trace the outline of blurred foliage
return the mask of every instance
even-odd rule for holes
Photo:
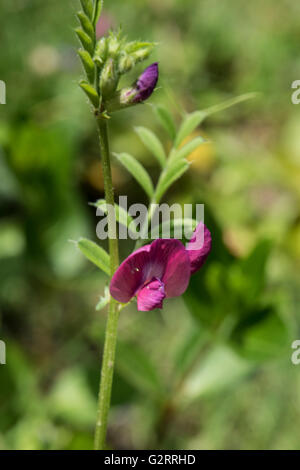
[[[299,108],[290,101],[292,81],[300,78],[299,52],[300,4],[291,0],[270,1],[165,0],[109,2],[98,28],[99,35],[120,22],[129,40],[139,39],[161,43],[152,59],[160,61],[160,87],[152,101],[167,108],[178,124],[183,111],[204,110],[243,93],[262,92],[257,98],[212,115],[185,140],[200,136],[209,140],[190,154],[191,168],[164,198],[171,203],[205,203],[205,220],[213,235],[213,250],[204,268],[194,277],[183,299],[168,300],[163,311],[138,313],[133,305],[122,312],[109,434],[110,448],[184,448],[299,449],[299,373],[290,360],[292,340],[299,337],[300,200],[300,151]],[[88,204],[104,196],[95,126],[88,106],[76,83],[81,75],[75,35],[77,1],[2,0],[0,8],[1,63],[0,77],[7,85],[7,105],[0,105],[0,338],[7,343],[7,365],[0,365],[0,449],[91,449],[105,320],[105,311],[96,312],[95,306],[105,287],[104,275],[86,261],[70,240],[88,236],[96,241],[95,229],[97,220],[94,207]],[[136,126],[151,128],[164,142],[166,153],[170,150],[169,134],[175,131],[167,122],[163,131],[150,104],[116,114],[110,129],[113,152],[134,154],[156,179],[157,165],[132,128]],[[113,174],[117,196],[128,194],[129,203],[145,202],[145,195],[134,179],[115,162]],[[126,256],[132,248],[132,242],[121,242],[121,255]]]

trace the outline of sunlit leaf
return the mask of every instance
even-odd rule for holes
[[[161,198],[172,184],[176,181],[188,170],[189,166],[188,162],[184,160],[180,160],[173,165],[164,172],[163,172],[160,180],[157,187],[155,195],[157,204]]]
[[[114,154],[118,160],[131,174],[136,180],[143,188],[151,200],[153,195],[154,191],[152,182],[149,175],[145,169],[135,158],[130,155],[126,153],[119,154]]]
[[[110,276],[110,258],[107,252],[101,247],[92,241],[84,238],[78,239],[77,245],[80,250],[86,257],[88,259],[103,271]]]
[[[187,157],[197,148],[206,141],[205,140],[205,139],[199,136],[187,143],[181,148],[173,152],[170,158],[170,163],[174,161],[181,160]]]
[[[161,124],[168,133],[172,140],[174,140],[176,135],[176,127],[172,116],[168,109],[163,106],[159,105],[155,105],[157,106],[153,106],[154,111]]]
[[[194,112],[186,115],[181,125],[176,137],[175,142],[175,147],[179,147],[183,140],[191,134],[198,126],[203,120],[205,118],[206,114],[202,111],[196,111]]]
[[[147,148],[154,156],[158,161],[160,164],[162,168],[164,168],[166,164],[166,157],[164,149],[160,141],[156,135],[150,130],[144,127],[136,127],[135,130],[144,144]]]

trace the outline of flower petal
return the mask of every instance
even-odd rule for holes
[[[187,255],[184,245],[179,240],[173,239],[156,239],[151,245],[151,252],[152,272],[153,276],[157,277],[162,280],[165,286],[166,297],[176,297],[182,295],[185,291],[188,285],[190,278],[190,263],[188,253]],[[163,266],[163,272],[159,274],[159,266]],[[157,266],[156,271],[154,270],[154,266]]]
[[[143,247],[133,253],[122,263],[113,276],[110,285],[110,292],[113,298],[123,303],[128,302],[145,284],[150,282],[154,279],[158,279],[164,284],[166,297],[175,297],[181,295],[186,289],[190,280],[191,269],[189,257],[185,248],[179,240],[171,239],[157,239],[149,245]]]
[[[148,311],[152,310],[156,308],[162,308],[163,299],[166,297],[163,281],[162,283],[159,279],[153,279],[140,290],[137,295],[137,307],[139,311]]]
[[[151,245],[145,245],[145,246],[136,251],[123,261],[113,276],[110,285],[110,292],[113,298],[123,303],[127,303],[145,283],[147,279],[148,268],[150,261],[150,255],[149,253]]]
[[[147,67],[143,72],[138,79],[136,83],[136,88],[138,92],[135,97],[133,101],[137,103],[145,100],[150,97],[157,83],[159,74],[158,67],[158,63],[156,62]]]
[[[204,263],[211,249],[211,242],[212,244],[211,234],[203,222],[200,222],[196,228],[186,250],[188,254],[190,260],[191,266],[191,272],[192,274],[199,270]]]

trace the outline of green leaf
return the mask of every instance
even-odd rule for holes
[[[80,0],[81,5],[84,12],[88,17],[91,21],[93,17],[93,9],[94,9],[92,0]]]
[[[93,23],[95,27],[97,23],[100,18],[102,10],[103,4],[103,0],[95,0],[95,6],[93,16]]]
[[[179,147],[183,140],[191,134],[195,129],[203,120],[206,116],[206,113],[202,111],[195,111],[194,113],[188,114],[187,114],[182,123],[176,137],[175,142],[175,147]]]
[[[88,79],[90,83],[94,83],[95,73],[95,66],[93,61],[90,55],[87,51],[81,49],[77,52],[81,60],[86,73]]]
[[[124,208],[115,203],[114,205],[115,209],[116,220],[121,224],[129,228],[130,225],[130,230],[132,233],[132,227],[134,227],[134,221],[133,219]],[[97,201],[93,205],[103,211],[103,213],[107,214],[108,210],[107,212],[106,201],[103,199],[101,199]],[[134,233],[136,234],[139,232],[135,231]]]
[[[96,91],[93,86],[88,83],[87,82],[82,80],[79,84],[79,85],[86,94],[94,107],[97,108],[99,107],[99,97]]]
[[[114,154],[118,160],[131,174],[136,180],[143,188],[151,200],[154,193],[153,185],[149,175],[142,165],[133,157],[125,152],[120,154]]]
[[[144,144],[147,148],[154,156],[158,161],[160,164],[162,168],[164,168],[166,164],[166,157],[164,149],[160,141],[156,135],[151,131],[148,129],[144,127],[136,127],[135,130],[138,135]]]
[[[277,357],[281,357],[289,351],[290,345],[290,340],[288,330],[285,323],[274,309],[273,307],[265,307],[251,312],[238,323],[232,334],[232,345],[237,352],[242,356],[248,359],[256,361],[261,361]]]
[[[196,138],[192,140],[186,144],[181,148],[172,152],[172,154],[169,159],[169,163],[175,161],[184,159],[190,154],[197,148],[205,142],[205,139],[201,137],[196,137]]]
[[[89,260],[93,263],[99,268],[107,274],[110,275],[110,258],[107,252],[101,247],[92,241],[84,238],[78,239],[77,245],[80,250],[85,256]]]
[[[100,297],[99,301],[96,306],[96,310],[99,311],[103,309],[109,302],[110,298],[110,294],[109,287],[107,286],[105,286],[104,291],[104,295]]]
[[[176,127],[172,116],[168,109],[160,105],[153,105],[154,112],[158,119],[161,124],[168,133],[172,140],[174,140],[176,135]]]
[[[81,43],[84,50],[88,51],[91,56],[93,56],[94,50],[94,45],[92,40],[87,33],[80,28],[76,28],[75,31],[76,34],[78,38]]]
[[[163,390],[163,386],[157,372],[155,367],[150,360],[149,356],[138,346],[134,344],[129,344],[119,341],[117,347],[116,366],[119,371],[124,377],[128,381],[143,393],[151,394],[156,396],[162,394]]]
[[[185,160],[180,160],[173,165],[165,171],[163,172],[157,187],[155,195],[156,195],[156,202],[158,203],[162,197],[171,185],[176,181],[187,171],[189,167],[189,163]]]
[[[87,15],[82,12],[78,12],[77,15],[77,16],[82,28],[91,39],[94,43],[95,33],[93,25]]]

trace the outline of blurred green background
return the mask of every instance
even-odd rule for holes
[[[163,311],[137,312],[134,305],[122,312],[119,328],[119,342],[108,441],[111,449],[299,449],[300,399],[300,367],[291,363],[291,341],[300,338],[299,304],[300,226],[300,107],[291,103],[291,83],[299,78],[300,4],[292,0],[224,0],[126,0],[107,1],[98,34],[120,23],[130,39],[154,40],[160,43],[152,59],[160,61],[160,85],[151,102],[166,105],[179,123],[182,112],[206,108],[243,93],[262,92],[257,97],[211,116],[197,132],[211,141],[193,153],[191,170],[167,193],[166,202],[205,203],[205,220],[213,235],[213,250],[204,268],[195,276],[183,298],[167,300]],[[77,1],[1,0],[0,27],[1,50],[0,77],[7,84],[7,104],[0,107],[0,339],[7,343],[6,365],[0,365],[0,449],[91,449],[106,311],[96,312],[95,305],[104,288],[104,276],[86,261],[70,240],[84,235],[96,240],[95,227],[99,220],[89,203],[104,195],[95,123],[77,82],[82,73],[76,53],[77,43],[74,32]],[[150,106],[144,105],[115,115],[110,127],[112,151],[127,151],[141,160],[155,180],[159,171],[133,130],[134,125],[145,125],[158,133],[168,149],[168,137],[160,127]],[[129,203],[146,201],[138,185],[114,162],[113,173],[116,195],[128,195]],[[132,242],[120,243],[123,258],[132,250]]]

